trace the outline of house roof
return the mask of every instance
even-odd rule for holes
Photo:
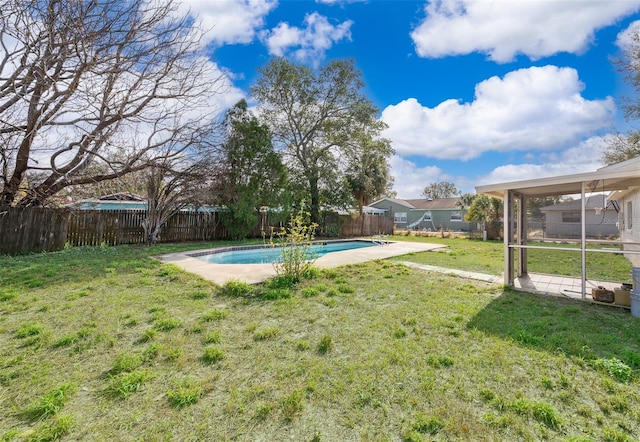
[[[567,201],[552,205],[546,206],[539,209],[544,212],[549,211],[577,211],[581,210],[581,199],[574,199],[576,200]],[[607,198],[605,194],[596,195],[588,196],[586,200],[585,209],[594,209],[598,207],[605,208],[607,204]]]
[[[581,193],[582,183],[585,183],[587,192],[604,192],[625,190],[631,187],[640,186],[640,156],[623,162],[600,168],[593,172],[560,176],[479,186],[476,186],[476,193],[485,194],[503,199],[505,190],[514,191],[523,195],[534,197],[543,196],[577,194]]]
[[[431,200],[423,199],[403,199],[383,198],[369,205],[374,206],[384,201],[392,202],[406,207],[413,210],[460,210],[460,208],[457,204],[459,198],[442,198]]]

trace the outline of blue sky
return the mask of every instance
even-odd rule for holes
[[[230,105],[242,97],[249,98],[249,89],[257,77],[256,68],[265,64],[273,56],[283,56],[313,68],[336,58],[353,58],[367,86],[362,92],[380,109],[380,117],[390,128],[383,135],[391,140],[396,153],[390,162],[396,190],[400,198],[418,198],[423,188],[433,181],[453,181],[462,191],[473,191],[474,185],[590,171],[602,166],[601,155],[608,135],[635,127],[624,121],[621,109],[622,98],[633,94],[611,63],[633,26],[640,26],[640,1],[581,0],[443,0],[439,1],[327,0],[306,1],[240,0],[185,0],[183,5],[209,29],[206,40],[214,61],[231,83],[221,107]]]

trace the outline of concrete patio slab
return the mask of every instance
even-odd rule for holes
[[[275,275],[275,270],[272,264],[219,264],[211,263],[190,255],[196,253],[201,255],[208,250],[192,251],[162,255],[157,257],[161,262],[178,266],[188,272],[193,273],[221,285],[230,280],[238,280],[253,284],[261,282]],[[314,265],[321,268],[331,268],[373,260],[382,259],[418,252],[429,251],[447,247],[444,245],[399,241],[371,247],[329,253],[317,259]]]

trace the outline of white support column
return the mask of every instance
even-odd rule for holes
[[[504,240],[504,284],[507,286],[514,286],[514,257],[513,248],[510,247],[513,241],[514,214],[513,211],[513,193],[506,189],[504,196],[504,234],[503,232]]]
[[[582,300],[586,300],[586,194],[586,183],[582,181],[581,186],[581,286]]]
[[[527,245],[527,219],[526,215],[527,197],[524,195],[519,195],[517,200],[518,202],[517,241],[518,245]],[[518,248],[518,277],[528,274],[527,261],[528,259],[527,248]]]

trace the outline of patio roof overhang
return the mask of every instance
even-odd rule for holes
[[[525,196],[534,197],[577,194],[581,194],[583,182],[587,192],[605,192],[623,190],[640,185],[640,157],[610,166],[604,167],[593,172],[511,182],[477,186],[475,192],[503,199],[506,191],[513,191]]]

